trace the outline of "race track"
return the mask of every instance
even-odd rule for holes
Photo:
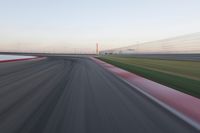
[[[0,63],[0,133],[193,133],[198,132],[192,127],[160,106],[155,103],[144,96],[112,74],[107,71],[86,57],[63,57],[49,57],[46,59],[38,61],[29,61],[6,63]]]

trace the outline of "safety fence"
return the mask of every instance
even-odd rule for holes
[[[162,54],[185,53],[200,53],[200,33],[195,33],[193,34],[176,37],[160,40],[150,42],[140,43],[132,45],[125,47],[113,49],[108,50],[100,51],[100,54],[144,54],[155,54],[153,53],[160,54],[164,53]]]

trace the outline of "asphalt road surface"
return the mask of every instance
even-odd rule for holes
[[[88,58],[70,57],[48,57],[50,58],[40,61],[5,63],[0,63],[0,133],[192,133],[198,132],[190,126],[152,101],[147,98],[125,83],[110,73],[105,70]]]

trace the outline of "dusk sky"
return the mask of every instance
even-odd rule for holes
[[[27,50],[38,51],[73,52],[78,51],[87,52],[91,52],[95,51],[95,45],[98,41],[101,50],[125,46],[138,43],[166,38],[181,35],[198,32],[200,31],[200,0],[122,0],[55,0],[0,0],[0,47],[1,51],[25,51]]]

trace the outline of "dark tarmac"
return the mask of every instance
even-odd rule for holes
[[[193,133],[198,132],[192,127],[157,104],[147,98],[139,92],[122,81],[118,78],[101,67],[88,58],[86,57],[63,57],[50,57],[44,60],[38,61],[28,61],[8,63],[0,63],[0,133]]]

